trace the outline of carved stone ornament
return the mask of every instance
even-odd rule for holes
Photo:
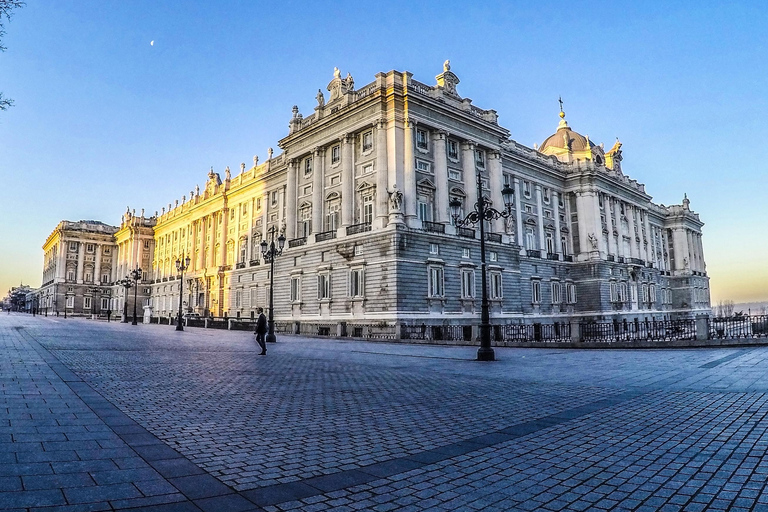
[[[355,248],[355,244],[351,243],[344,244],[340,244],[336,246],[336,250],[338,254],[339,254],[346,259],[350,259],[354,256]]]
[[[339,68],[334,68],[334,77],[327,87],[327,89],[330,93],[329,103],[331,103],[342,97],[346,94],[354,91],[354,81],[351,75],[349,74],[342,80]]]
[[[594,233],[590,233],[588,236],[588,239],[591,246],[592,250],[597,250],[598,246],[598,240]]]
[[[400,212],[402,207],[403,193],[397,189],[396,186],[393,186],[393,191],[389,193],[390,211],[395,212]]]
[[[456,90],[456,87],[460,81],[458,77],[450,70],[450,60],[445,60],[443,67],[443,73],[436,75],[437,85],[444,93],[459,99],[461,99]]]

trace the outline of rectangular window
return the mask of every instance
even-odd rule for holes
[[[618,297],[620,302],[626,302],[627,296],[627,284],[623,282],[619,284],[619,297]]]
[[[458,160],[458,145],[457,141],[449,140],[447,144],[448,156],[449,158],[454,160]]]
[[[474,298],[475,293],[474,278],[474,270],[468,269],[461,269],[461,297],[464,299],[469,299]]]
[[[78,247],[78,243],[76,242],[69,242],[69,251],[73,252],[77,251]]]
[[[242,292],[241,290],[237,290],[235,294],[235,306],[236,308],[240,308],[242,303]]]
[[[470,249],[468,248],[463,248],[462,251],[462,258],[469,259],[471,256]]]
[[[558,282],[551,282],[551,288],[552,304],[559,304],[562,302],[561,293],[561,284]]]
[[[490,273],[490,299],[502,299],[503,297],[502,276],[501,272],[494,271]]]
[[[300,277],[291,277],[290,300],[292,302],[296,302],[300,301]]]
[[[312,158],[307,158],[304,162],[304,175],[307,176],[311,174],[312,172]]]
[[[531,280],[532,289],[531,287],[532,297],[532,303],[537,304],[541,303],[541,284],[539,280]]]
[[[86,247],[86,251],[89,253],[93,253],[95,250],[95,245],[93,244],[87,244]]]
[[[428,149],[428,133],[424,130],[417,130],[416,135],[417,148],[424,149],[424,150]]]
[[[74,306],[74,296],[72,295],[70,295],[66,297],[66,307],[69,308],[73,308]]]
[[[651,284],[649,288],[649,302],[651,303],[655,303],[656,301],[656,288],[654,284]]]
[[[576,302],[576,293],[575,284],[571,283],[566,283],[566,287],[567,301],[570,304],[575,304]]]
[[[417,159],[415,163],[416,163],[416,168],[417,170],[422,172],[429,173],[430,171],[430,164],[427,162],[420,160]]]
[[[311,195],[312,191],[312,185],[307,185],[303,187],[302,191],[302,195],[307,196],[307,195]]]
[[[91,309],[91,297],[84,297],[84,301],[83,305],[84,309]]]
[[[497,262],[498,260],[498,253],[494,251],[490,251],[489,254],[489,260],[492,262]]]
[[[362,147],[363,151],[366,151],[372,149],[373,145],[373,141],[372,132],[369,131],[362,134]]]
[[[74,281],[75,279],[75,272],[71,270],[67,272],[67,280],[70,281]]]
[[[439,245],[434,243],[430,243],[430,254],[439,254]]]
[[[543,201],[548,204],[550,203],[550,191],[548,188],[544,187],[542,190],[543,196]]]
[[[610,300],[612,302],[617,302],[618,300],[617,283],[612,281],[610,284],[609,288]]]
[[[318,300],[330,299],[330,275],[327,273],[318,274],[317,287],[318,285]]]
[[[429,284],[428,282],[428,297],[443,297],[444,293],[444,274],[442,266],[430,266],[428,269]]]
[[[373,166],[372,164],[368,164],[368,165],[363,166],[362,171],[363,174],[369,174],[373,172]]]
[[[372,193],[366,193],[362,198],[362,223],[371,223],[373,218],[373,197]]]
[[[364,271],[361,267],[357,269],[351,269],[349,276],[349,293],[350,297],[364,297]]]
[[[485,168],[485,152],[482,150],[476,150],[475,153],[476,162],[476,166],[480,168]]]
[[[432,211],[431,204],[419,199],[418,204],[418,216],[419,220],[424,221],[431,221],[433,216],[431,215]]]
[[[104,297],[102,298],[101,299],[101,310],[105,310],[109,309],[109,298],[105,297]]]
[[[461,181],[462,177],[462,175],[461,171],[454,169],[449,168],[448,171],[448,175],[449,179],[455,180],[457,181]]]
[[[257,287],[253,287],[251,288],[250,289],[250,302],[249,306],[252,308],[256,308],[258,303],[258,289]]]
[[[332,164],[336,164],[340,162],[340,146],[337,145],[332,147],[331,152],[331,160]]]

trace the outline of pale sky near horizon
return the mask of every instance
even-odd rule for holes
[[[656,203],[680,204],[685,192],[704,222],[703,244],[714,304],[721,300],[768,301],[768,202],[765,198],[764,128],[768,115],[768,21],[764,2],[452,2],[313,2],[181,1],[29,0],[5,26],[4,53],[0,53],[0,91],[16,103],[0,116],[0,295],[17,284],[41,285],[43,243],[60,220],[94,219],[116,225],[127,206],[153,214],[204,182],[211,165],[220,174],[227,165],[237,175],[241,161],[251,166],[254,154],[262,160],[287,132],[293,104],[306,115],[312,112],[318,87],[325,92],[335,66],[352,74],[358,87],[373,81],[375,73],[394,69],[412,72],[416,80],[432,85],[447,58],[461,81],[458,92],[479,107],[498,110],[500,124],[511,131],[511,138],[530,147],[556,131],[561,95],[571,128],[610,148],[618,135],[623,144],[623,172],[643,184]]]

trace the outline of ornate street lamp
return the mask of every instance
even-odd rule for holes
[[[478,170],[477,177],[478,200],[474,207],[474,210],[469,212],[464,219],[460,219],[462,203],[459,199],[455,198],[450,201],[451,215],[456,226],[472,225],[479,224],[480,234],[481,269],[481,285],[482,291],[480,337],[480,347],[477,353],[477,361],[495,361],[495,354],[491,346],[491,330],[487,289],[485,238],[484,222],[509,217],[512,213],[514,191],[506,184],[502,190],[502,195],[504,203],[504,210],[500,211],[491,208],[484,197],[480,172]]]
[[[189,268],[190,262],[190,257],[187,257],[182,260],[178,259],[175,262],[177,270],[181,273],[179,284],[179,310],[176,329],[178,331],[183,331],[182,318],[183,285],[183,281],[184,271]]]
[[[268,333],[266,337],[266,342],[275,342],[276,338],[274,332],[273,297],[274,269],[274,258],[282,254],[286,238],[281,233],[277,238],[277,247],[275,244],[275,234],[278,230],[273,225],[268,232],[270,236],[270,241],[268,244],[265,238],[260,244],[261,250],[264,260],[270,262],[270,282],[269,305],[268,328]]]
[[[126,277],[120,280],[116,281],[116,285],[117,284],[125,288],[124,297],[123,314],[122,323],[128,323],[127,310],[127,303],[128,291],[133,285],[133,284],[127,275]]]
[[[132,325],[137,325],[137,296],[138,282],[142,275],[142,269],[138,267],[133,270],[131,270],[128,277],[134,281],[133,285],[134,289],[134,295],[133,316]]]

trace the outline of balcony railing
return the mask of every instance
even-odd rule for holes
[[[349,226],[346,229],[346,234],[351,235],[371,231],[372,227],[371,222],[365,222],[367,223],[362,223]],[[334,239],[335,237],[335,231],[334,233]]]
[[[527,248],[526,253],[528,257],[537,258],[541,258],[541,252],[540,250],[532,249],[528,249]]]
[[[489,241],[499,243],[503,242],[502,241],[502,235],[498,233],[486,233],[486,240]]]
[[[289,248],[292,248],[305,245],[306,243],[306,237],[300,237],[302,238],[298,238],[290,240],[289,240],[288,244]]]
[[[236,269],[240,269],[245,268],[245,262],[244,261],[236,263]]]
[[[645,261],[643,259],[631,257],[627,259],[627,263],[643,266],[645,265]]]
[[[337,231],[333,230],[331,231],[321,232],[316,234],[315,236],[315,240],[316,242],[320,242],[329,240],[337,238],[336,237],[336,232]]]
[[[573,262],[573,256],[571,255],[564,255],[564,261],[569,262]]]
[[[428,232],[439,233],[445,233],[445,224],[428,221],[422,221],[422,225],[424,230]]]
[[[607,261],[614,262],[615,260],[615,259],[614,255],[608,254],[606,257]]]
[[[468,238],[475,238],[475,230],[473,229],[465,228],[461,227],[457,227],[457,232],[458,236]]]
[[[617,258],[617,262],[619,263],[623,263],[625,262],[625,258],[621,256],[618,256]]]
[[[256,266],[260,265],[260,260],[258,259],[252,259],[254,260],[250,260],[249,265],[252,266]]]
[[[559,261],[560,259],[560,257],[558,253],[554,253],[548,252],[547,255],[547,259],[550,260]]]

